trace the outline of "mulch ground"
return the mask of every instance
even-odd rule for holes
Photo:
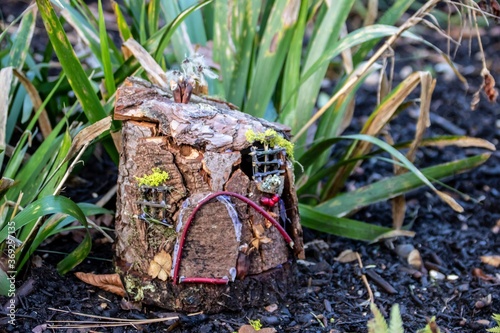
[[[167,320],[161,323],[92,329],[99,332],[234,332],[251,320],[260,320],[264,327],[273,327],[279,332],[366,332],[367,321],[372,317],[367,301],[369,297],[367,286],[363,283],[362,276],[366,277],[378,308],[387,317],[393,304],[399,304],[405,330],[410,333],[424,327],[430,318],[434,317],[442,332],[485,332],[486,328],[493,327],[492,314],[500,312],[500,270],[481,261],[481,256],[500,255],[500,152],[494,152],[486,163],[475,170],[454,177],[445,183],[467,194],[470,198],[456,197],[465,210],[462,214],[456,213],[426,188],[407,194],[408,212],[406,221],[416,233],[415,237],[370,244],[305,230],[306,260],[297,263],[297,287],[285,302],[267,307],[210,315],[187,316],[169,313],[159,308],[146,307],[141,310],[124,310],[121,298],[83,283],[71,274],[60,277],[54,267],[63,255],[46,251],[66,252],[76,244],[70,235],[58,238],[38,252],[36,259],[27,272],[20,276],[17,294],[19,298],[16,326],[8,325],[7,318],[0,318],[0,332],[52,332],[47,322],[58,320],[90,320],[73,312],[117,318],[141,319],[180,316],[180,320]],[[477,47],[473,42],[473,53],[469,56],[466,42],[454,59],[470,81],[468,92],[456,79],[446,80],[446,72],[437,71],[438,81],[432,104],[433,123],[426,136],[446,134],[469,135],[486,139],[498,146],[500,138],[498,105],[488,104],[483,98],[476,111],[470,111],[471,96],[481,83]],[[86,165],[74,187],[68,186],[67,194],[77,201],[96,201],[113,186],[115,167],[111,164],[97,161],[90,166]],[[112,246],[96,234],[92,253],[76,270],[86,272],[113,273]],[[416,163],[423,166],[465,157],[482,152],[478,149],[426,148],[419,152]],[[368,160],[351,180],[352,185],[359,186],[389,174],[392,166]],[[500,46],[499,27],[492,27],[484,41],[492,75],[500,82],[500,61],[498,57]],[[390,204],[384,202],[358,212],[353,218],[387,226],[391,226]],[[357,103],[358,113],[349,132],[357,130],[373,106],[375,87],[366,87]],[[396,139],[411,138],[415,121],[411,112],[405,112],[390,125]],[[425,56],[416,60],[412,55],[422,52],[421,46],[409,44],[398,55],[397,71],[402,72],[411,64],[421,61]],[[423,261],[423,267],[417,271],[409,265],[402,252],[411,248],[418,249]],[[343,263],[335,259],[346,249],[359,252],[363,267],[356,261]],[[59,332],[87,332],[93,330],[63,329]],[[8,299],[0,297],[0,305],[7,304]]]

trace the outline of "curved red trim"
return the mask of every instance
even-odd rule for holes
[[[193,277],[180,277],[179,279],[179,283],[195,283],[216,284],[226,284],[230,281],[229,280],[228,278],[213,278]]]
[[[208,202],[214,198],[224,195],[231,196],[236,198],[244,202],[253,208],[264,217],[274,225],[278,230],[287,243],[293,248],[294,243],[290,237],[279,223],[263,209],[258,205],[254,202],[246,197],[236,193],[224,191],[219,191],[221,192],[216,192],[209,195],[198,203],[196,207],[194,208],[187,221],[179,241],[179,247],[176,258],[173,276],[173,283],[176,284],[178,283],[178,275],[182,254],[182,250],[184,245],[188,230],[196,214],[201,207]]]

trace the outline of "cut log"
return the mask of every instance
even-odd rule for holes
[[[247,132],[263,133],[270,129],[287,140],[289,132],[287,127],[250,116],[233,109],[227,104],[195,97],[190,104],[174,103],[167,92],[140,79],[130,78],[117,92],[115,119],[123,120],[122,135],[122,150],[119,168],[116,226],[116,267],[122,278],[129,297],[147,304],[152,304],[175,311],[203,311],[210,313],[226,310],[238,310],[246,306],[258,306],[282,301],[294,283],[294,259],[303,256],[302,234],[293,179],[293,163],[287,157],[284,147],[271,147],[265,142],[248,142],[246,136]],[[206,197],[221,191],[231,192],[227,195],[217,196],[202,205]]]

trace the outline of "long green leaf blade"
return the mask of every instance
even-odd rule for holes
[[[86,74],[72,47],[60,22],[51,5],[49,0],[37,0],[37,4],[42,18],[51,42],[57,55],[62,67],[75,94],[82,106],[83,110],[89,121],[93,123],[107,116],[107,115],[96,94],[91,83]],[[118,162],[118,154],[111,140],[107,140],[102,143],[113,160]]]
[[[341,194],[314,207],[320,213],[336,216],[344,216],[348,213],[378,202],[387,200],[415,189],[424,185],[423,180],[412,173],[406,173],[401,175],[385,179],[363,187],[351,192]],[[490,153],[483,154],[422,169],[421,170],[422,175],[429,179],[440,179],[454,175],[476,167],[482,164],[489,158]]]
[[[392,228],[383,227],[359,221],[325,214],[320,212],[313,207],[307,205],[299,204],[299,209],[301,217],[301,224],[306,227],[331,234],[335,235],[363,241],[372,241],[384,234],[392,231]]]
[[[114,95],[116,88],[113,75],[113,71],[109,49],[108,39],[103,10],[101,0],[98,1],[99,13],[99,29],[101,45],[101,53],[104,72],[105,80],[105,84],[108,96]]]

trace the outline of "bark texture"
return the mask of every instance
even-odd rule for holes
[[[250,151],[257,149],[244,136],[249,129],[257,133],[272,129],[288,139],[288,129],[284,126],[253,117],[232,109],[230,105],[196,97],[188,104],[173,103],[167,92],[140,79],[130,78],[117,92],[115,119],[123,120],[122,137],[122,150],[119,170],[116,224],[116,264],[130,297],[139,301],[177,311],[199,311],[214,312],[281,301],[293,284],[293,259],[303,256],[302,235],[294,186],[292,163],[285,159],[274,177],[282,184],[266,194],[260,190],[263,180],[269,180],[270,175],[256,178],[252,174],[255,161]],[[280,198],[279,204],[262,206],[281,223],[294,242],[294,250],[290,249],[277,228],[247,204],[231,197],[217,197],[201,207],[195,216],[188,231],[183,249],[179,245],[179,239],[193,210],[207,195],[219,191],[228,191],[243,195],[259,205],[263,196],[269,201],[272,195]],[[175,265],[179,265],[179,278],[209,278],[229,281],[227,285],[173,283],[172,276]],[[169,177],[165,183],[153,186],[141,185],[138,179],[151,173],[155,169],[167,172]],[[159,267],[164,270],[163,274],[153,273]],[[180,250],[181,261],[175,261]],[[168,257],[160,257],[161,253],[167,253]]]

